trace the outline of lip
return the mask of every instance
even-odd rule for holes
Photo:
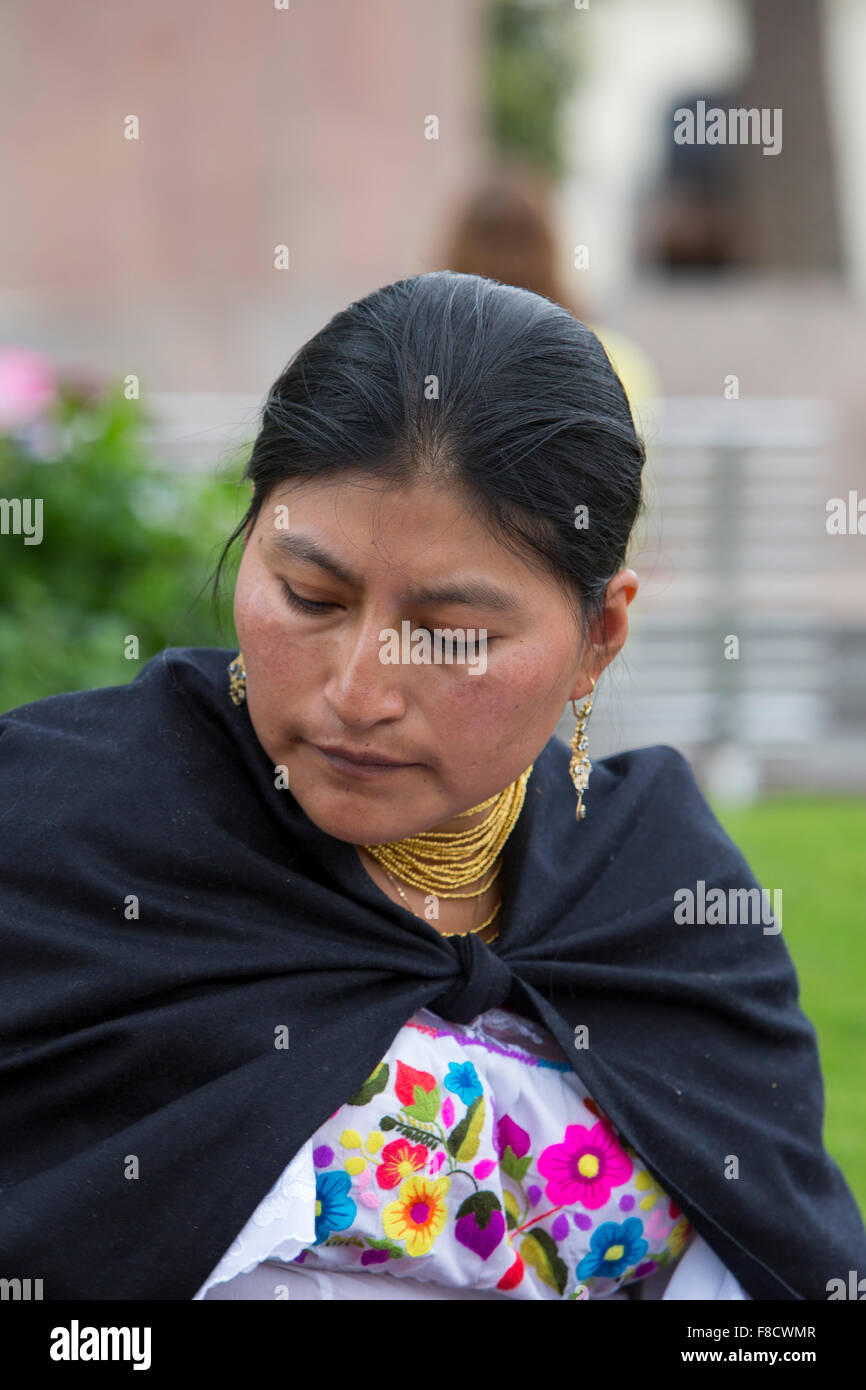
[[[349,775],[367,777],[391,773],[416,765],[412,763],[398,762],[394,760],[378,759],[370,755],[349,755],[348,751],[338,751],[335,747],[311,744],[315,751],[319,752],[332,767]]]

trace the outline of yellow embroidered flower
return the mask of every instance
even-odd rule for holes
[[[407,1179],[400,1188],[398,1199],[384,1208],[382,1215],[383,1230],[388,1237],[405,1243],[407,1254],[414,1257],[426,1254],[444,1227],[447,1219],[447,1208],[444,1198],[450,1186],[450,1177],[431,1180],[420,1175],[416,1175]]]

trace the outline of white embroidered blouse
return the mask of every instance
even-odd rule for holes
[[[748,1299],[747,1293],[661,1188],[589,1095],[549,1031],[509,1010],[497,1007],[460,1026],[423,1008],[405,1024],[370,1078],[300,1149],[193,1298],[197,1299],[434,1298],[588,1299],[595,1298]]]

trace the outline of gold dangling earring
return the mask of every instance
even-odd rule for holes
[[[229,683],[229,692],[231,700],[238,706],[244,703],[246,699],[246,675],[242,652],[239,652],[237,657],[229,664],[228,669],[230,678]]]
[[[590,677],[592,688],[591,694],[578,712],[575,701],[571,701],[576,718],[576,726],[571,742],[572,754],[569,765],[569,772],[578,794],[576,812],[576,821],[585,818],[586,810],[583,804],[583,797],[587,788],[592,765],[586,751],[588,747],[588,740],[586,736],[586,725],[592,710],[595,686],[595,681]]]

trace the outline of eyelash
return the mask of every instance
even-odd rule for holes
[[[334,606],[329,603],[307,600],[303,598],[294,591],[285,580],[280,580],[281,584],[289,604],[298,611],[310,615],[317,615]],[[487,641],[488,646],[500,639],[488,636]]]
[[[281,583],[287,600],[292,607],[301,612],[308,614],[318,614],[332,606],[331,604],[304,599],[291,588],[286,581],[282,580]]]

